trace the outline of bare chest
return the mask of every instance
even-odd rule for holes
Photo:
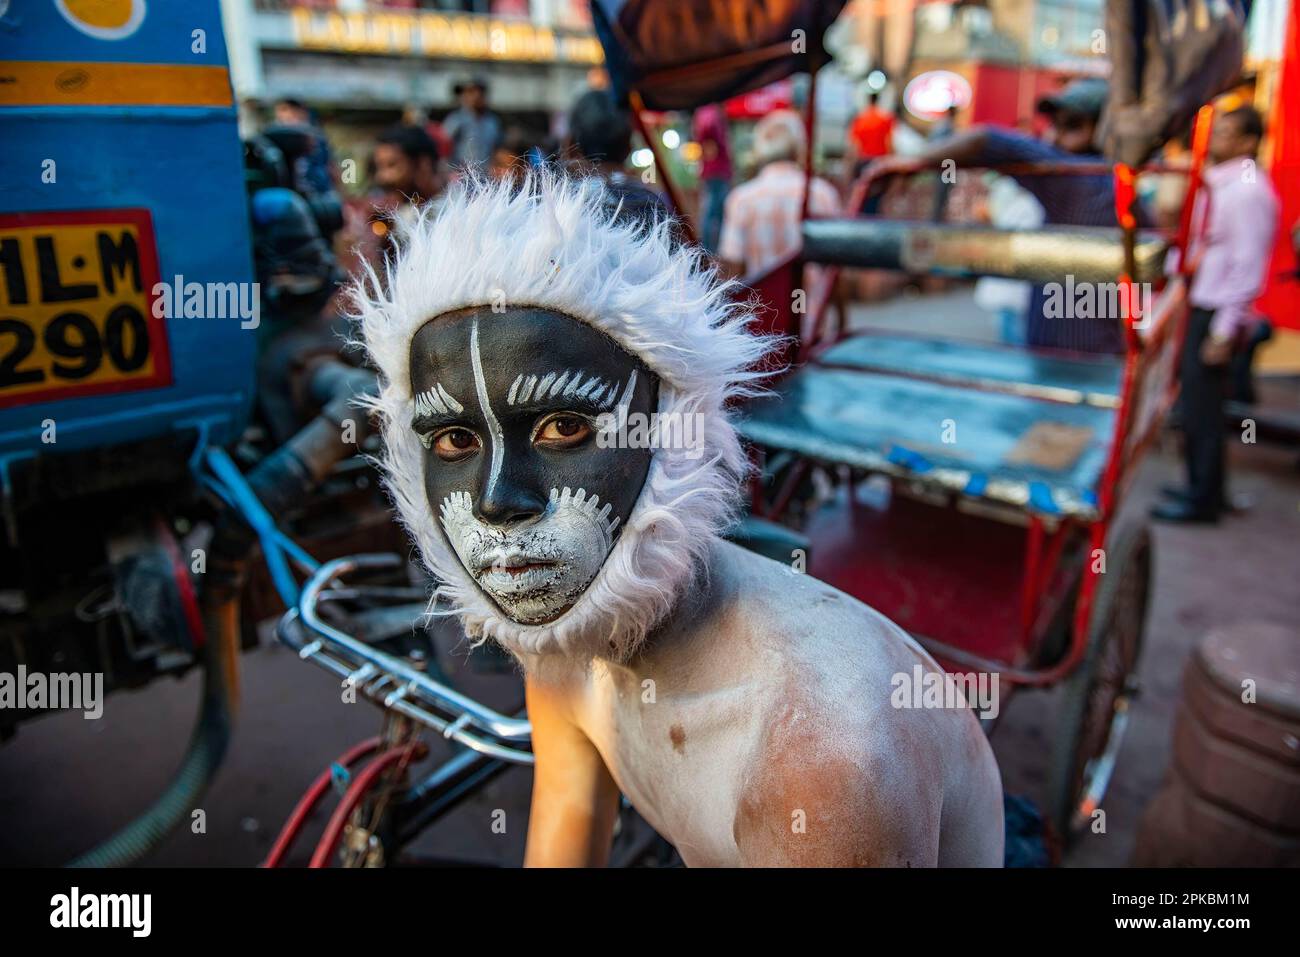
[[[736,812],[752,758],[760,742],[764,726],[760,694],[752,683],[733,684],[707,691],[681,692],[669,674],[654,677],[601,665],[594,671],[579,719],[584,732],[598,749],[619,787],[648,822],[673,844],[689,866],[723,866],[739,864],[734,834]]]

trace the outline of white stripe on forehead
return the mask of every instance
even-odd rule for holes
[[[480,353],[478,320],[476,316],[472,321],[471,332],[471,359],[477,397],[489,429],[492,444],[490,470],[485,497],[491,496],[500,473],[504,450],[504,441],[500,425],[492,410],[487,392]]]

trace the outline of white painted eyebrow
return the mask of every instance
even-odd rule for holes
[[[561,373],[551,372],[541,376],[520,374],[513,380],[507,395],[507,403],[511,405],[521,404],[531,399],[539,400],[558,396],[564,398],[573,397],[587,399],[605,408],[614,405],[619,395],[619,383],[605,380],[597,375],[585,375],[580,371],[566,370]],[[629,403],[636,380],[636,371],[633,369],[623,393],[622,403]]]
[[[634,368],[630,375],[618,405],[621,409],[627,409],[631,403],[637,378],[637,372]],[[610,391],[607,401],[612,402],[617,391],[616,385]]]
[[[507,397],[507,403],[511,405],[524,402],[528,400],[537,381],[537,376],[525,376],[521,374],[513,382]]]
[[[593,376],[585,381],[581,386],[577,386],[577,380],[566,390],[565,396],[572,394],[581,398],[585,398],[595,387],[599,386],[599,391],[603,391],[605,383],[597,377]]]
[[[617,382],[604,384],[588,397],[603,408],[610,408],[617,400],[619,407],[629,407],[637,379],[637,372],[634,368],[630,374],[620,400],[619,396],[619,387]]]
[[[463,412],[464,408],[462,404],[452,397],[440,383],[435,383],[434,387],[414,396],[415,415],[449,414]]]
[[[579,383],[583,381],[583,373],[565,369],[563,372],[550,372],[540,378],[536,375],[517,375],[508,391],[507,403],[511,405],[521,404],[530,400],[538,400],[559,396],[566,397],[576,394],[580,396],[584,395],[586,390],[602,382],[598,376],[588,376],[583,389],[578,389]]]
[[[571,375],[571,371],[566,370],[552,385],[550,389],[549,396],[555,396],[564,386]]]

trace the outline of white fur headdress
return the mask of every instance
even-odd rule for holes
[[[371,272],[352,289],[361,337],[383,381],[374,407],[382,415],[386,482],[402,520],[440,588],[471,637],[495,639],[524,661],[558,652],[569,658],[627,657],[671,609],[732,513],[747,463],[724,407],[732,397],[754,394],[755,365],[772,343],[749,333],[750,308],[737,303],[698,250],[674,245],[669,221],[640,225],[619,220],[602,183],[544,171],[530,174],[522,187],[469,178],[454,186],[434,213],[422,215],[404,237],[382,284]],[[424,449],[409,425],[414,414],[408,355],[412,337],[428,320],[463,307],[492,305],[545,307],[591,324],[637,356],[660,377],[659,413],[700,414],[703,449],[655,448],[641,495],[600,572],[574,606],[553,622],[529,626],[512,621],[485,595],[457,558],[426,499],[423,478]]]

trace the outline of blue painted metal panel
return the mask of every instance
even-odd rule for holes
[[[11,2],[5,16],[0,19],[0,59],[81,62],[122,62],[226,65],[227,61],[218,0],[81,0],[41,0],[37,2]],[[206,50],[197,54],[193,49],[194,30],[203,30]],[[88,12],[97,5],[102,8],[99,12]],[[113,8],[120,8],[122,14],[116,15]],[[116,39],[104,35],[117,33]],[[89,13],[78,16],[80,9]]]
[[[1068,402],[1084,402],[1106,408],[1118,408],[1123,368],[1123,356],[1057,354],[1006,345],[874,333],[850,336],[830,349],[819,359],[820,365],[931,378],[948,384],[1011,392]]]
[[[159,277],[163,283],[239,284],[246,298],[253,293],[253,269],[241,149],[233,106],[172,106],[6,105],[0,113],[0,215],[143,209],[149,213],[156,242]],[[173,315],[165,320],[166,347],[170,355],[170,384],[134,391],[29,401],[13,396],[0,411],[0,455],[61,451],[132,441],[162,434],[200,420],[208,423],[212,442],[229,443],[242,431],[253,396],[257,331],[239,316],[190,318]],[[226,57],[217,1],[174,3],[123,1],[129,5],[140,3],[143,16],[132,31],[121,39],[102,39],[78,29],[59,9],[91,9],[83,5],[52,2],[13,4],[0,23],[0,71],[20,69],[25,61],[171,64],[179,66],[225,67]],[[41,443],[43,421],[55,421],[58,439],[54,446]],[[205,52],[194,53],[194,30],[204,30]],[[0,333],[0,359],[15,345]],[[48,181],[49,160],[55,161],[53,182]]]

